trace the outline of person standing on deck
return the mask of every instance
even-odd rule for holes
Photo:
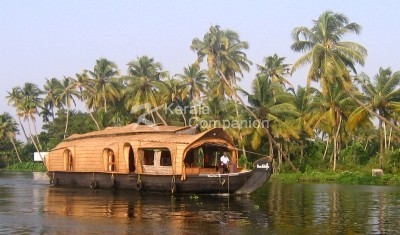
[[[228,157],[223,154],[225,153],[223,153],[220,159],[222,167],[223,167],[223,173],[228,173],[229,171],[228,169],[229,159]]]

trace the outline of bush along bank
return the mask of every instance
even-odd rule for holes
[[[362,172],[352,172],[348,171],[338,172],[326,172],[312,171],[308,171],[303,173],[276,173],[271,176],[271,181],[283,182],[290,183],[307,182],[320,183],[332,183],[349,184],[372,185],[400,185],[400,174],[385,174],[381,176],[374,176],[370,173]]]
[[[5,168],[5,169],[13,171],[24,171],[41,172],[45,172],[46,170],[46,168],[43,163],[37,162],[24,162],[20,163],[15,163]]]

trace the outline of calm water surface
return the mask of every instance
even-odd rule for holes
[[[48,186],[48,179],[44,173],[25,173],[0,171],[0,234],[400,234],[400,187],[339,185],[333,184],[286,184],[270,182],[249,197],[192,195],[175,195],[150,193],[140,194],[136,192],[82,189],[53,188]]]

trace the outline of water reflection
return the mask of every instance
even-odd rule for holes
[[[18,233],[29,234],[61,234],[65,233],[86,234],[157,234],[161,233],[176,234],[251,234],[255,233],[268,234],[390,234],[400,233],[400,218],[398,212],[400,208],[400,188],[383,186],[363,186],[324,184],[286,184],[270,182],[250,197],[191,195],[175,195],[150,193],[142,194],[136,192],[64,188],[53,188],[48,186],[48,180],[43,173],[16,173],[0,171],[0,234]]]
[[[121,225],[126,224],[126,232],[132,232],[131,228],[140,229],[142,233],[149,233],[170,232],[179,233],[183,231],[191,233],[207,233],[219,231],[235,232],[239,233],[243,231],[242,228],[248,231],[254,231],[267,225],[266,216],[261,213],[250,198],[246,197],[211,196],[203,195],[175,195],[151,193],[144,194],[140,194],[136,192],[99,190],[94,191],[89,189],[72,189],[50,188],[46,191],[45,204],[45,214],[54,216],[57,215],[61,217],[67,216],[69,217],[78,218],[86,224],[90,224],[102,219],[107,218],[113,219],[118,226],[118,230],[121,230]],[[232,231],[230,227],[234,228]]]
[[[257,192],[253,195],[253,199],[258,202],[262,202],[260,198],[267,198],[262,206],[267,212],[267,216],[271,218],[271,225],[277,233],[316,234],[388,234],[400,233],[400,216],[397,212],[400,208],[400,188],[388,186],[364,186],[348,185],[326,184],[284,184],[271,182],[268,186]]]

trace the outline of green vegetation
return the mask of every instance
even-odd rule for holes
[[[47,170],[43,164],[43,163],[32,162],[30,161],[31,162],[16,163],[8,167],[7,166],[7,170],[18,171],[26,171],[43,172]]]
[[[324,183],[332,183],[349,184],[372,185],[400,185],[400,175],[392,174],[386,174],[382,176],[372,176],[371,173],[355,171],[356,172],[344,171],[339,173],[330,171],[329,172],[311,171],[312,172],[296,173],[287,173],[275,174],[271,177],[271,181],[276,181],[290,183],[301,182]]]
[[[282,178],[313,179],[329,182],[377,182],[381,180],[388,182],[396,181],[400,165],[399,149],[400,145],[400,71],[393,71],[389,68],[380,68],[372,78],[363,73],[358,74],[355,68],[364,65],[368,50],[356,42],[343,41],[350,33],[360,34],[361,26],[341,14],[325,11],[314,21],[310,28],[303,26],[292,29],[293,44],[289,45],[294,51],[302,53],[297,61],[285,62],[285,58],[276,54],[265,56],[263,63],[257,64],[257,72],[254,78],[244,78],[244,72],[249,71],[252,63],[245,52],[249,47],[249,43],[240,39],[239,34],[229,29],[222,29],[219,25],[211,26],[202,38],[194,38],[189,46],[196,56],[191,64],[184,68],[182,73],[172,76],[155,58],[145,55],[128,62],[128,71],[122,73],[116,64],[105,58],[96,59],[93,69],[87,69],[73,77],[47,79],[43,88],[39,88],[36,84],[28,83],[13,88],[7,95],[9,105],[15,108],[18,120],[14,120],[7,112],[0,115],[0,167],[6,167],[14,164],[30,162],[34,151],[48,151],[69,135],[133,123],[175,125],[198,125],[202,130],[217,127],[224,127],[240,150],[239,166],[247,168],[261,155],[271,155],[275,160],[275,171],[282,173]],[[373,168],[384,168],[385,176],[378,178],[367,177]],[[296,70],[309,64],[309,70],[306,78],[296,77]],[[290,79],[302,79],[307,81],[306,87],[293,87]],[[247,91],[237,85],[240,78],[251,84],[251,90]],[[42,118],[44,123],[41,134],[37,132],[36,118]],[[19,131],[27,143],[16,141],[15,136]],[[86,111],[74,110],[78,102]],[[286,172],[295,172],[292,176]]]

